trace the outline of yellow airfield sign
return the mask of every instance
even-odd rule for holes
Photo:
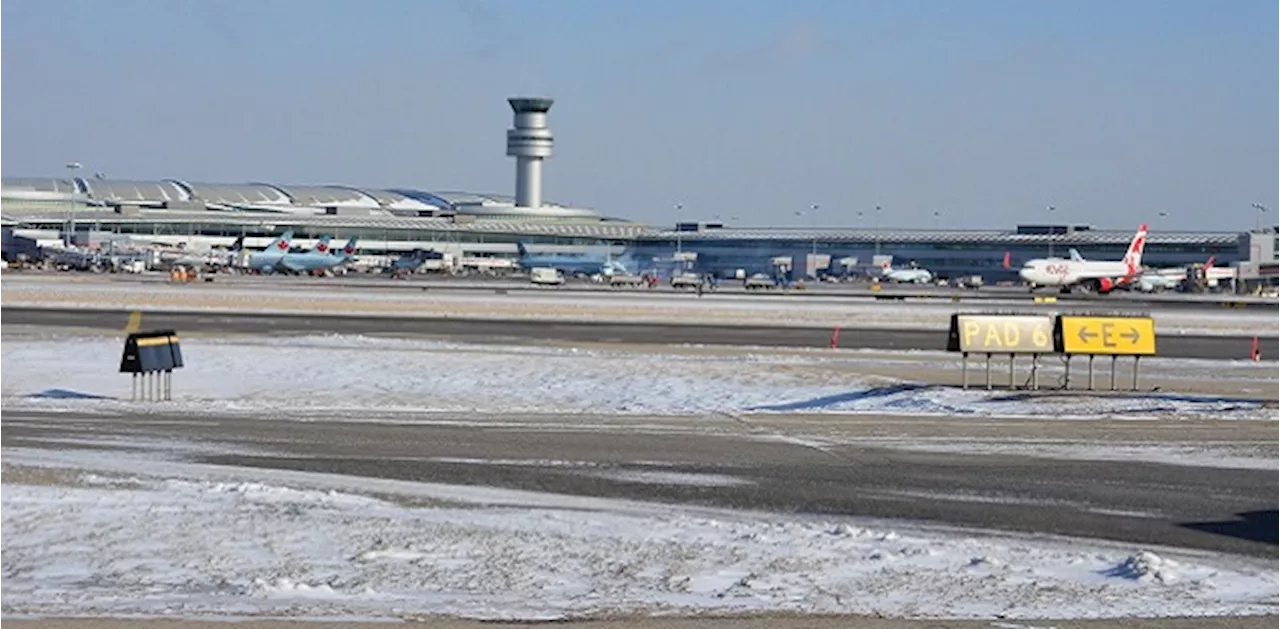
[[[1054,317],[1047,315],[977,315],[953,314],[949,346],[950,351],[982,353],[1051,353],[1055,351],[1053,341]]]
[[[1154,321],[1149,317],[1117,317],[1061,315],[1059,319],[1061,330],[1062,353],[1070,354],[1125,355],[1156,355]]]

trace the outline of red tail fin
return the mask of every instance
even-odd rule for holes
[[[1003,269],[1011,269],[1011,253],[1008,251],[1006,251],[1003,258],[1002,265]]]
[[[1205,266],[1206,270],[1213,268],[1213,265],[1216,259],[1216,255],[1211,257],[1206,261]]]

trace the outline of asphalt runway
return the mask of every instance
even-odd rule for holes
[[[0,431],[2,447],[123,449],[121,442],[147,440],[146,452],[160,453],[155,440],[176,444],[171,454],[206,463],[284,469],[426,482],[505,487],[526,490],[812,515],[906,519],[976,528],[1109,539],[1141,546],[1178,546],[1274,558],[1277,544],[1277,474],[1272,470],[1189,467],[1129,461],[1072,461],[989,454],[911,452],[850,445],[814,447],[767,420],[706,417],[635,419],[599,418],[612,429],[602,429],[590,418],[450,415],[417,424],[325,421],[299,422],[252,417],[147,414],[134,416],[8,411]],[[737,485],[660,484],[642,475],[653,472],[728,475]],[[1239,428],[1257,438],[1273,439],[1274,425]],[[696,430],[700,424],[720,422],[720,431]],[[1231,432],[1231,427],[1212,422],[1207,429]]]
[[[991,286],[970,290],[930,285],[884,284],[874,292],[868,282],[844,283],[810,283],[802,289],[776,289],[748,291],[738,281],[722,280],[714,293],[758,297],[783,297],[800,300],[818,298],[871,302],[878,300],[941,301],[1020,304],[1033,302],[1033,297],[1050,298],[1064,305],[1104,306],[1109,310],[1132,312],[1156,310],[1197,310],[1219,312],[1224,309],[1278,309],[1276,299],[1225,293],[1188,294],[1118,292],[1106,295],[1088,294],[1063,295],[1052,291],[1031,292],[1024,287]],[[338,277],[218,274],[210,276],[216,284],[232,286],[279,287],[314,289],[341,289],[418,290],[538,292],[556,291],[572,294],[672,295],[692,293],[690,289],[677,289],[662,283],[652,288],[624,288],[586,281],[572,280],[559,287],[535,286],[525,277],[504,277],[423,275],[406,280],[394,280],[380,274],[352,273]],[[118,275],[25,271],[19,276],[10,275],[5,279],[48,279],[82,282],[143,285],[168,283],[164,274]]]
[[[599,342],[642,344],[691,344],[778,347],[828,347],[832,331],[827,329],[778,326],[590,322],[341,315],[332,313],[294,314],[192,312],[143,312],[143,326],[148,329],[173,329],[183,333],[222,334],[295,334],[314,333],[428,337],[442,337],[471,342],[509,343],[522,341]],[[7,306],[0,310],[0,324],[76,328],[118,332],[127,326],[131,311]],[[839,335],[839,347],[849,349],[906,350],[946,350],[947,330],[844,328]],[[1223,359],[1237,360],[1248,356],[1253,337],[1206,335],[1167,335],[1157,338],[1158,356],[1168,358]],[[1262,360],[1275,360],[1280,354],[1280,338],[1264,337],[1259,340]]]

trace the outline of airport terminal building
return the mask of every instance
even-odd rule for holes
[[[4,178],[0,184],[0,215],[8,244],[13,234],[43,244],[114,239],[141,245],[227,245],[241,236],[248,248],[260,248],[287,229],[293,231],[297,245],[306,246],[325,234],[339,240],[358,236],[360,256],[396,255],[418,249],[432,249],[475,266],[516,257],[518,241],[536,253],[578,253],[606,248],[618,255],[627,250],[656,269],[682,267],[727,278],[740,272],[776,274],[778,260],[789,259],[794,278],[870,266],[877,256],[891,256],[894,266],[918,265],[945,279],[978,274],[988,281],[1014,280],[1022,262],[1037,257],[1066,256],[1071,248],[1090,259],[1121,259],[1134,230],[1099,230],[1087,225],[1026,225],[1004,230],[967,230],[738,227],[705,222],[685,223],[665,229],[543,200],[541,174],[544,160],[552,155],[553,137],[546,120],[551,98],[511,98],[513,121],[507,132],[507,155],[517,160],[514,196],[407,188],[379,189],[340,185],[283,185],[271,183],[206,183],[180,179],[129,181],[77,176],[79,164],[71,164],[68,177]],[[1150,266],[1180,267],[1214,258],[1218,264],[1247,264],[1241,270],[1275,277],[1277,228],[1249,232],[1150,232],[1143,261]]]
[[[227,244],[244,235],[248,247],[260,247],[285,230],[293,230],[300,244],[327,234],[339,240],[359,236],[361,254],[397,254],[418,248],[433,249],[462,258],[514,258],[518,240],[536,251],[574,253],[608,247],[617,254],[628,248],[643,259],[686,258],[698,270],[724,276],[739,270],[769,273],[772,259],[791,256],[799,276],[810,256],[830,260],[829,270],[840,260],[870,264],[875,255],[891,256],[895,265],[915,264],[943,277],[979,274],[989,281],[1016,279],[1017,264],[1034,257],[1065,256],[1072,247],[1089,259],[1120,259],[1133,236],[1133,230],[1098,230],[1086,225],[1026,225],[1007,230],[851,229],[803,229],[725,226],[715,223],[683,223],[669,230],[602,215],[591,210],[544,203],[537,208],[517,207],[509,196],[409,189],[380,190],[345,186],[307,186],[191,183],[182,180],[118,181],[76,178],[5,178],[0,189],[0,208],[6,228],[41,241],[57,241],[73,221],[76,232],[117,234],[138,243],[187,243]],[[1274,260],[1276,229],[1261,234],[1230,232],[1150,232],[1144,260],[1152,266],[1182,266],[1215,258],[1218,264],[1235,264],[1268,253]],[[1014,269],[1002,266],[1007,251]]]

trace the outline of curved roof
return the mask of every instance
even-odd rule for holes
[[[547,203],[538,208],[515,207],[513,196],[497,194],[460,192],[456,191],[434,193],[411,188],[373,189],[341,185],[279,185],[261,182],[235,184],[185,181],[177,179],[148,181],[40,178],[3,178],[4,195],[11,199],[73,200],[95,200],[106,203],[161,205],[177,201],[201,204],[214,211],[239,210],[309,214],[317,212],[319,208],[349,208],[416,213],[457,213],[484,218],[519,220],[607,220],[593,210],[567,207],[561,204]]]
[[[378,193],[390,195],[398,195],[403,198],[412,199],[429,206],[441,209],[450,210],[456,209],[453,203],[446,199],[438,195],[423,191],[413,189],[397,188],[384,191],[377,191]]]
[[[323,207],[330,207],[335,206],[377,208],[381,206],[374,197],[358,189],[333,186],[298,186],[290,185],[277,187],[289,196],[293,204],[306,206]]]
[[[191,191],[194,196],[210,204],[235,205],[291,205],[291,200],[280,188],[267,184],[231,184],[188,182],[182,182],[182,184]]]
[[[71,179],[57,178],[11,177],[4,177],[2,186],[7,190],[19,190],[37,192],[76,193],[80,191],[76,184]]]
[[[150,181],[104,180],[92,179],[84,182],[92,198],[107,201],[150,202],[183,201],[191,199],[189,192],[172,181]]]

